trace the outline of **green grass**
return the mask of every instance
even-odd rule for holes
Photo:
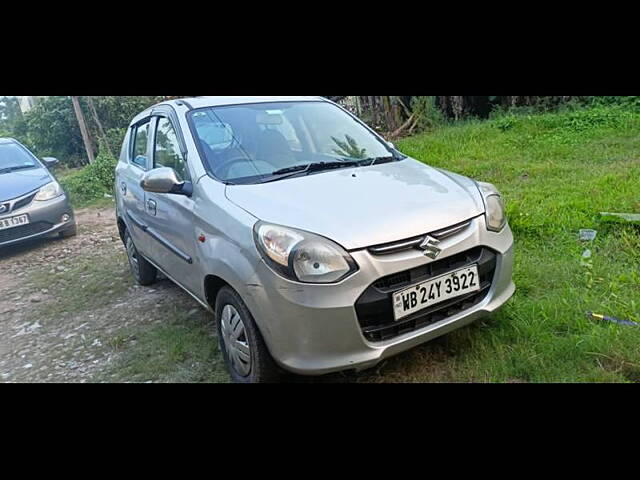
[[[170,307],[163,313],[167,320],[155,325],[122,330],[108,341],[108,346],[116,353],[122,353],[118,360],[93,380],[97,382],[119,382],[192,383],[229,383],[229,377],[225,369],[217,344],[214,325],[209,314],[201,310],[189,312],[179,305]]]
[[[598,213],[602,211],[640,213],[640,114],[619,108],[602,108],[524,116],[509,115],[486,121],[474,121],[447,127],[399,141],[399,148],[405,153],[426,163],[495,184],[506,199],[509,218],[516,242],[515,281],[519,291],[502,310],[487,321],[487,327],[473,326],[390,362],[377,379],[414,380],[567,382],[590,381],[614,382],[640,381],[640,328],[597,323],[584,317],[587,310],[640,321],[640,228],[600,221]],[[439,368],[436,377],[430,372],[428,361],[408,367],[400,363],[418,355],[437,355],[442,349],[453,352]],[[580,228],[598,229],[598,236],[591,246],[593,256],[588,265],[581,264],[581,255],[586,246],[577,239]]]
[[[166,382],[170,383],[201,382],[217,383],[229,381],[217,344],[214,324],[211,314],[196,306],[189,296],[167,280],[163,280],[149,289],[139,288],[135,293],[130,292],[134,286],[124,249],[118,241],[100,245],[81,255],[73,255],[58,264],[39,267],[30,272],[26,285],[30,291],[47,291],[52,297],[45,302],[33,305],[30,315],[46,326],[77,317],[93,323],[92,332],[117,358],[95,376],[92,382]],[[165,289],[167,298],[150,298],[149,293]],[[95,317],[109,317],[110,321],[101,321],[99,327]],[[124,326],[128,320],[133,326]]]
[[[41,266],[30,273],[28,286],[36,291],[46,290],[53,296],[52,300],[37,306],[34,313],[40,318],[49,319],[59,319],[79,314],[83,312],[108,306],[125,294],[134,283],[129,272],[126,256],[122,248],[114,248],[121,245],[117,242],[101,248],[94,248],[86,255],[71,255],[66,259],[54,266],[50,265]]]
[[[601,323],[587,319],[584,313],[589,310],[640,322],[640,227],[600,220],[598,212],[640,212],[640,113],[613,107],[600,107],[584,110],[534,115],[506,115],[487,121],[471,121],[441,128],[397,142],[401,151],[427,163],[494,184],[503,192],[516,244],[516,259],[514,277],[518,291],[502,310],[488,318],[385,361],[375,369],[358,374],[336,374],[313,381],[389,382],[640,382],[640,328]],[[119,355],[95,381],[227,382],[210,314],[188,312],[194,305],[185,300],[162,310],[162,321],[122,329],[102,342]],[[57,302],[47,305],[47,316],[64,316],[112,303],[124,295],[131,285],[124,252],[109,249],[90,259],[69,259],[68,270],[57,275],[50,289],[57,292]],[[598,229],[597,239],[588,246],[577,240],[580,228]],[[581,262],[582,253],[587,246],[594,254],[586,265]]]

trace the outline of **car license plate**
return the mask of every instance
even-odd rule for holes
[[[29,220],[28,215],[24,214],[26,215],[22,215],[10,218],[0,219],[0,230],[3,230],[23,225],[29,224]]]
[[[472,292],[480,290],[480,285],[477,264],[473,266],[461,269],[421,283],[401,291],[394,293],[393,298],[394,315],[396,321],[401,319],[421,310],[447,300],[462,296]]]

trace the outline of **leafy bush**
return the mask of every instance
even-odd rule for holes
[[[119,155],[122,148],[123,141],[126,134],[127,128],[112,128],[108,129],[105,133],[107,137],[107,141],[110,149],[113,155]]]
[[[594,96],[589,98],[592,105],[618,105],[630,107],[640,108],[640,96]]]
[[[495,123],[496,127],[503,132],[512,129],[517,123],[518,117],[512,113],[496,118]]]
[[[32,110],[25,114],[23,121],[16,125],[16,136],[38,156],[53,156],[59,159],[64,166],[73,167],[82,165],[86,156],[83,142],[70,98],[62,96],[50,96],[40,100]]]
[[[82,169],[60,179],[60,182],[71,197],[72,202],[76,205],[87,203],[105,196],[105,194],[109,195],[113,195],[113,191],[115,179],[115,169],[117,160],[105,153],[101,153],[92,164],[87,166]]]
[[[444,123],[445,121],[444,115],[437,105],[435,96],[417,96],[412,99],[411,107],[417,119],[417,127],[418,131],[424,131]]]

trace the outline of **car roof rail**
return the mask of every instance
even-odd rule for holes
[[[193,108],[186,100],[176,100],[176,105],[181,106],[186,106],[189,111],[194,109]]]

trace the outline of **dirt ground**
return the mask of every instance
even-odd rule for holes
[[[52,239],[0,249],[0,382],[90,382],[118,357],[121,338],[117,334],[125,329],[162,322],[162,313],[168,306],[179,307],[191,315],[207,315],[197,302],[168,280],[161,280],[151,288],[143,289],[134,284],[129,274],[127,260],[116,227],[114,210],[110,208],[80,210],[76,213],[79,229],[78,236],[67,239]]]
[[[219,351],[213,319],[196,301],[169,280],[159,277],[159,281],[150,287],[139,287],[132,279],[124,248],[118,236],[113,208],[90,208],[77,211],[78,235],[72,238],[39,241],[0,250],[0,383],[44,382],[49,383],[125,382],[146,383],[209,383],[230,382]],[[291,376],[282,376],[285,382],[316,382],[449,381],[447,366],[451,355],[448,340],[451,335],[382,363],[374,369],[361,373],[339,373],[318,378]]]

